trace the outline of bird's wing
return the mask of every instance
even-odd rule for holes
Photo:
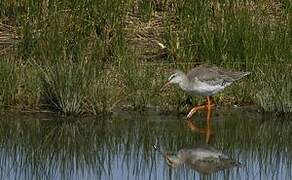
[[[187,75],[187,76],[191,82],[192,81],[196,78],[201,81],[210,85],[216,85],[221,84],[219,85],[224,85],[228,83],[232,83],[234,81],[238,80],[243,77],[251,73],[249,72],[230,71],[228,70],[222,69],[215,66],[205,65],[201,65],[192,69]]]
[[[217,67],[213,66],[205,65],[201,65],[192,69],[187,75],[190,81],[194,81],[196,79],[200,80],[202,82],[206,83],[210,85],[216,85],[220,84],[223,85],[228,82],[232,82],[233,80],[229,76],[225,75],[224,71],[223,71]]]

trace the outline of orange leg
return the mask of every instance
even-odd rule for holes
[[[214,106],[214,104],[211,96],[207,96],[207,103],[203,105],[196,106],[190,110],[190,111],[187,116],[187,119],[190,119],[193,115],[193,114],[197,112],[198,110],[207,108],[208,110],[211,109],[212,106]]]
[[[190,119],[193,115],[193,114],[197,112],[198,110],[203,109],[207,107],[206,105],[199,105],[201,106],[196,106],[190,110],[190,111],[187,116],[187,119]]]
[[[211,96],[207,96],[207,106],[208,110],[212,108],[210,107],[213,107],[215,105],[213,101],[213,98]]]

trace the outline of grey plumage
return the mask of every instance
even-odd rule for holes
[[[241,163],[237,161],[232,159],[221,151],[217,149],[210,145],[205,144],[207,145],[194,145],[196,146],[190,149],[180,149],[176,155],[171,155],[165,154],[166,162],[167,162],[169,166],[174,168],[180,166],[184,164],[197,171],[201,173],[211,173],[228,168],[239,166],[237,167],[241,167]]]
[[[166,85],[169,84],[178,84],[181,88],[183,90],[188,93],[195,95],[204,96],[211,96],[221,91],[232,84],[233,82],[238,80],[247,75],[251,72],[246,72],[232,71],[216,67],[216,66],[205,65],[201,65],[192,69],[187,75],[181,71],[178,70],[171,74]]]
[[[191,82],[197,79],[202,82],[206,83],[210,85],[214,85],[221,84],[223,85],[227,83],[231,83],[240,79],[249,74],[251,73],[249,72],[231,71],[214,66],[206,65],[205,64],[196,67],[191,70],[187,75],[188,78]]]

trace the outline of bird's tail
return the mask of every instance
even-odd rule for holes
[[[250,72],[236,72],[238,73],[234,73],[232,78],[235,80],[239,80],[239,79],[243,78],[243,77],[248,75],[252,73]]]

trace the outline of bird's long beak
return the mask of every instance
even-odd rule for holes
[[[170,81],[167,81],[160,89],[160,92],[162,92],[168,85],[169,87]]]
[[[153,145],[154,149],[159,152],[159,155],[160,153],[163,157],[165,155],[157,145]]]
[[[159,151],[157,152],[165,158],[166,158],[170,155],[167,155],[170,153],[164,152],[156,145],[153,145],[153,148],[157,151]]]

